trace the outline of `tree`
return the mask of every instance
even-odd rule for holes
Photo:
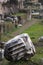
[[[24,5],[25,7],[32,6],[34,4],[30,1],[32,0],[25,0]]]
[[[9,0],[9,2],[13,4],[18,5],[18,0]]]

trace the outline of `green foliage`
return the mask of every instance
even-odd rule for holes
[[[27,7],[31,5],[32,7],[33,3],[29,0],[25,0],[24,2],[24,6]]]

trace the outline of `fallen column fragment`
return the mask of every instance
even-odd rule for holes
[[[27,33],[22,33],[24,34],[21,34],[13,38],[7,42],[6,43],[4,51],[4,55],[7,60],[12,61],[20,60],[21,58],[25,58],[27,60],[33,56],[34,56],[34,55],[36,52],[35,48],[30,38]]]

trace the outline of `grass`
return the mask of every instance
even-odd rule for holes
[[[29,35],[32,39],[33,43],[34,42],[38,41],[38,38],[41,36],[43,36],[43,24],[42,24],[38,22],[38,23],[35,24],[30,27],[26,30],[24,32],[29,34]],[[36,47],[36,53],[31,59],[32,61],[39,64],[41,58],[43,58],[43,47]],[[21,60],[17,62],[8,62],[7,60],[3,60],[3,61],[2,65],[29,65],[30,62],[29,61],[25,61]]]
[[[13,14],[13,16],[22,16],[20,17],[26,19],[27,15],[26,17],[26,13],[15,13],[17,14]]]
[[[24,13],[17,13],[12,15],[16,16],[14,15],[19,16],[24,16],[26,14]]]
[[[32,57],[32,60],[37,63],[40,63],[38,62],[42,59],[40,58],[43,58],[43,47],[37,47],[36,49],[36,53],[34,57]]]
[[[26,33],[28,33],[31,38],[33,42],[37,42],[39,37],[43,36],[43,24],[38,22],[38,23],[35,24],[31,26],[31,27],[24,31]],[[43,52],[43,47],[37,47],[36,49],[36,53],[34,57],[32,57],[32,60],[37,63],[39,63],[40,59],[43,58],[43,54],[42,50]]]
[[[29,34],[29,35],[32,39],[33,42],[36,42],[40,36],[43,36],[43,24],[37,23],[31,26],[31,27],[24,31],[24,32]]]
[[[9,31],[7,31],[1,35],[1,40],[5,42],[14,37],[12,34],[14,32],[18,30],[20,28],[14,28],[16,27],[13,28]]]
[[[43,50],[43,47],[37,47],[36,50],[37,51],[36,54],[31,59],[34,63],[36,63],[36,65],[39,64],[41,58],[43,58],[43,52],[41,52]],[[28,60],[28,61],[20,60],[15,62],[15,61],[14,62],[10,62],[4,59],[2,65],[30,65],[31,61]],[[41,53],[40,53],[41,52]]]

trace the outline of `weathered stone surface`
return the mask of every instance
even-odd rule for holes
[[[27,33],[25,33],[20,35],[19,35],[10,40],[6,43],[4,54],[5,58],[10,61],[20,60],[21,58],[25,58],[27,61],[29,57],[30,59],[33,55],[34,57],[35,51],[36,53],[35,48],[30,38]]]

